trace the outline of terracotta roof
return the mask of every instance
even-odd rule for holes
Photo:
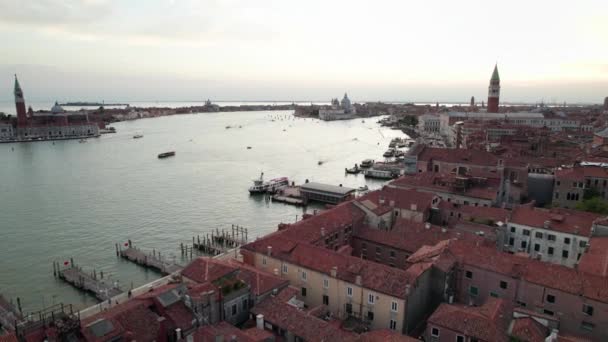
[[[199,283],[212,282],[229,274],[236,272],[236,268],[225,264],[216,262],[210,258],[206,257],[199,257],[186,266],[181,272],[183,276],[191,280]]]
[[[419,212],[423,212],[430,208],[435,195],[427,192],[420,192],[415,190],[394,188],[385,186],[380,190],[370,192],[356,200],[368,209],[378,215],[381,215],[395,208],[410,210]]]
[[[192,334],[193,338],[193,342],[217,342],[216,337],[222,336],[224,341],[231,341],[232,336],[234,336],[238,342],[257,342],[264,341],[264,339],[260,339],[250,335],[234,326],[224,321],[218,323],[213,325],[205,325],[199,328]]]
[[[263,295],[275,289],[279,289],[288,285],[289,281],[273,274],[264,271],[244,263],[231,259],[230,264],[239,269],[237,276],[237,278],[250,285],[252,293],[256,295]]]
[[[521,341],[532,342],[544,342],[549,332],[548,328],[547,328],[532,318],[528,317],[523,317],[521,318],[517,318],[512,321],[509,330],[509,335]]]
[[[605,277],[608,276],[608,237],[592,237],[589,241],[590,246],[582,256],[579,262],[578,267],[579,270],[586,273],[597,275]]]
[[[429,172],[425,172],[414,175],[405,175],[389,183],[389,186],[394,187],[408,189],[414,189],[428,191],[450,193],[488,200],[495,200],[500,186],[500,178],[478,178],[467,176],[460,177],[453,174]],[[453,185],[459,181],[462,181],[468,185],[464,188],[459,188]]]
[[[0,342],[18,342],[18,340],[15,334],[13,333],[8,334],[0,335]]]
[[[439,160],[444,162],[475,165],[490,166],[497,166],[498,162],[498,157],[490,153],[485,151],[465,149],[456,149],[438,148],[426,147],[418,156],[418,160],[422,161]]]
[[[504,224],[511,214],[510,210],[502,208],[465,205],[456,204],[452,202],[442,201],[438,207],[443,211],[449,212],[452,211],[456,213],[464,213],[471,217],[479,219],[489,219],[495,222],[502,221]]]
[[[589,236],[593,225],[594,221],[602,217],[602,215],[569,209],[561,208],[543,209],[545,208],[536,208],[525,206],[521,206],[513,209],[510,222],[531,227],[540,228],[544,228],[545,222],[549,222],[549,230],[572,234],[582,236]]]
[[[490,297],[483,305],[479,307],[442,303],[428,319],[428,324],[446,328],[464,335],[486,341],[507,341],[506,332],[506,322],[507,318],[505,304],[504,300]]]
[[[356,341],[363,342],[421,342],[417,339],[406,335],[403,335],[398,332],[392,330],[386,329],[378,329],[380,330],[375,330],[361,334]]]
[[[263,301],[254,306],[250,311],[256,315],[260,314],[264,315],[264,320],[272,324],[290,332],[308,341],[347,341],[356,339],[355,334],[341,329],[294,306],[286,302],[296,295],[298,289],[288,288],[280,292],[284,295],[266,297]]]
[[[126,337],[126,334],[130,334],[139,340],[144,341],[150,341],[158,339],[158,333],[160,328],[157,315],[148,308],[149,302],[142,300],[131,300],[93,316],[83,320],[81,324],[82,328],[82,333],[86,341],[108,341],[120,336]]]
[[[602,167],[596,166],[577,166],[570,168],[561,168],[555,171],[555,176],[556,180],[569,180],[584,181],[587,177],[598,178],[608,178],[608,169]]]

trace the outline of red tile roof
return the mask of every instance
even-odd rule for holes
[[[497,166],[499,158],[488,152],[479,150],[461,149],[433,148],[431,147],[425,147],[418,155],[418,161],[426,161],[437,160],[445,162],[463,164],[490,166]]]
[[[555,171],[555,176],[556,180],[568,180],[583,181],[587,178],[604,178],[608,179],[608,169],[602,167],[596,166],[577,166],[570,168],[561,168]]]
[[[521,318],[517,318],[513,320],[509,329],[509,335],[522,341],[533,342],[544,342],[546,337],[548,336],[549,330],[544,326],[532,318],[528,317],[523,317]]]
[[[479,219],[488,219],[496,222],[500,221],[505,223],[511,214],[510,210],[502,208],[490,207],[477,206],[469,205],[462,205],[456,204],[452,202],[443,201],[439,206],[441,210],[449,213],[450,211],[456,213],[460,212],[466,214],[471,217]]]
[[[355,340],[357,335],[343,330],[294,306],[286,302],[298,293],[296,289],[289,288],[282,291],[280,296],[273,296],[267,297],[261,302],[254,306],[251,310],[254,315],[262,314],[265,320],[272,324],[290,332],[308,341],[348,341]]]
[[[273,274],[269,273],[233,259],[232,258],[229,264],[239,269],[237,276],[237,278],[250,285],[252,293],[258,296],[263,295],[270,292],[274,289],[279,289],[288,285],[289,281]]]
[[[503,300],[490,297],[483,305],[479,307],[442,303],[428,319],[428,324],[446,328],[464,335],[486,341],[507,341],[506,332],[507,317],[506,312],[506,304]]]
[[[255,336],[251,336],[244,331],[224,321],[223,321],[213,325],[205,325],[197,329],[193,334],[193,342],[217,342],[216,337],[221,336],[223,337],[223,341],[230,342],[233,335],[238,342],[257,342],[264,341],[264,339],[260,339]]]
[[[579,270],[586,273],[593,274],[605,277],[608,276],[608,237],[592,237],[589,241],[590,246],[586,252],[582,256],[579,262],[578,267]]]
[[[371,211],[378,215],[381,215],[395,208],[410,210],[420,212],[424,212],[432,206],[432,201],[435,195],[427,192],[420,192],[415,190],[394,188],[385,186],[380,190],[370,192],[356,200]]]
[[[0,335],[0,342],[18,342],[18,340],[15,334],[13,333],[8,334]]]
[[[421,342],[418,339],[405,335],[399,333],[392,330],[386,329],[378,329],[380,330],[375,330],[361,334],[357,340],[357,341],[362,342]]]
[[[549,229],[560,232],[584,236],[589,236],[594,221],[602,217],[602,215],[574,210],[570,209],[560,208],[545,209],[541,208],[534,208],[526,206],[521,206],[514,209],[511,216],[510,222],[521,225],[538,228],[544,228],[545,222],[549,222]]]
[[[428,191],[449,193],[458,194],[475,198],[490,200],[495,200],[500,186],[500,178],[477,178],[465,176],[460,177],[453,174],[429,172],[425,172],[414,175],[405,175],[389,183],[389,186],[394,187],[408,189],[417,189],[420,191]],[[453,185],[458,181],[463,181],[468,185],[464,188],[459,188]]]
[[[142,341],[149,341],[156,340],[160,328],[157,315],[148,308],[149,302],[145,300],[132,300],[85,319],[81,323],[83,336],[85,340],[91,342],[109,341],[119,336],[125,337],[128,333]],[[109,332],[102,336],[96,336],[90,327],[101,320],[105,320],[111,323],[112,328]]]
[[[211,258],[205,257],[199,257],[186,266],[181,272],[182,275],[187,278],[198,283],[211,282],[237,271],[237,268],[221,263],[215,262]]]

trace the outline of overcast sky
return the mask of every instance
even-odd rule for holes
[[[27,99],[38,100],[225,100],[328,100],[347,91],[355,101],[374,100],[412,101],[467,101],[473,95],[480,101],[487,96],[487,86],[494,64],[498,62],[502,87],[502,101],[536,101],[601,102],[608,93],[608,0],[445,1],[269,0],[0,0],[0,100],[12,99],[13,74],[18,73]]]

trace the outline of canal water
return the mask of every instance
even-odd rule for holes
[[[302,215],[304,209],[278,203],[269,203],[261,197],[250,196],[247,189],[262,170],[268,178],[285,176],[300,184],[306,180],[357,187],[367,184],[363,175],[345,175],[344,169],[366,158],[379,160],[393,137],[404,136],[401,132],[379,127],[376,118],[331,122],[294,118],[291,111],[272,111],[181,115],[116,123],[117,133],[91,139],[84,143],[70,141],[0,144],[0,292],[10,298],[20,297],[25,311],[33,311],[54,303],[72,303],[82,307],[96,303],[94,299],[56,280],[52,273],[52,261],[63,262],[71,258],[84,269],[102,271],[113,281],[118,280],[123,287],[137,286],[155,279],[161,275],[116,258],[114,245],[131,239],[135,245],[150,250],[155,249],[171,260],[181,261],[180,243],[191,243],[192,236],[205,234],[216,228],[230,229],[232,223],[249,228],[249,239],[274,231],[280,222],[293,222]],[[175,158],[157,159],[157,153],[176,150]],[[367,181],[369,188],[379,188],[383,182]],[[133,139],[133,134],[144,134],[142,139]]]

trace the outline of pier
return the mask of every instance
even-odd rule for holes
[[[122,249],[119,244],[115,244],[116,250],[116,254],[121,257],[144,267],[153,269],[158,271],[165,275],[167,275],[179,271],[183,268],[175,263],[171,263],[164,260],[160,252],[157,252],[153,249],[151,253],[147,253],[133,246],[130,239],[125,245],[126,249]]]
[[[281,189],[274,195],[272,197],[273,202],[279,202],[298,206],[305,205],[304,201],[301,196],[300,190],[300,186],[286,186]]]
[[[69,261],[64,263],[65,268],[62,268],[58,262],[53,262],[53,272],[56,277],[77,288],[92,294],[101,301],[106,301],[119,294],[122,293],[117,283],[111,284],[109,279],[104,280],[104,275],[102,270],[98,276],[95,270],[90,274],[83,271],[82,268],[74,264],[73,259]]]
[[[193,248],[207,255],[214,256],[222,254],[231,249],[233,249],[247,243],[248,237],[248,229],[237,225],[232,225],[231,232],[223,229],[221,231],[217,228],[209,234],[201,238],[200,235],[192,238],[192,244]],[[188,247],[182,244],[180,245],[182,256],[187,255],[188,251]]]
[[[0,294],[0,334],[3,329],[10,331],[14,330],[14,325],[18,322],[22,320],[20,305],[20,300],[18,297],[17,300],[18,304],[16,308],[13,303],[7,300]]]

